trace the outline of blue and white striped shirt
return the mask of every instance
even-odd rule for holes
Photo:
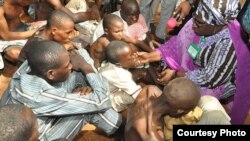
[[[10,85],[11,103],[20,103],[26,105],[31,108],[36,115],[38,119],[39,128],[40,136],[47,132],[51,126],[56,116],[66,116],[79,115],[97,113],[103,114],[106,111],[111,109],[111,103],[109,97],[109,93],[108,84],[102,76],[97,73],[90,73],[85,76],[82,73],[73,71],[67,80],[63,82],[51,85],[43,79],[37,76],[27,74],[29,71],[29,66],[26,60],[22,65],[17,71],[14,75]],[[81,96],[80,94],[76,93],[72,93],[73,89],[80,86],[86,86],[88,83],[94,91],[90,94]],[[117,112],[110,112],[114,115],[109,115],[112,117],[119,117]],[[113,124],[111,127],[118,128],[120,123],[116,121],[117,125]],[[104,119],[109,124],[113,123],[107,120],[113,120],[111,119]]]

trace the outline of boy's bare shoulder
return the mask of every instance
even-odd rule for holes
[[[109,41],[107,37],[103,36],[100,37],[95,41],[100,42],[105,42]]]
[[[109,43],[110,41],[105,37],[101,37],[99,38],[94,42],[93,46],[98,47],[106,47]]]

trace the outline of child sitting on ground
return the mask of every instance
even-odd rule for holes
[[[113,108],[117,111],[120,112],[127,108],[128,105],[133,103],[137,96],[140,92],[141,90],[141,86],[136,84],[132,77],[132,74],[127,70],[130,68],[134,66],[134,58],[132,50],[127,43],[126,43],[122,41],[111,41],[109,45],[105,48],[105,55],[108,62],[103,66],[102,67],[101,66],[99,71],[103,77],[104,77],[108,80],[110,89],[110,97],[112,104]]]
[[[93,58],[96,69],[100,67],[102,62],[105,60],[104,49],[111,41],[116,40],[122,40],[128,43],[130,43],[137,46],[142,50],[149,52],[152,51],[152,48],[151,48],[141,41],[133,39],[134,38],[129,37],[124,34],[124,24],[122,20],[119,16],[113,14],[109,14],[104,17],[103,20],[104,35],[103,35],[96,40],[90,47],[89,50],[90,56]],[[134,47],[133,50],[137,51],[136,47]]]

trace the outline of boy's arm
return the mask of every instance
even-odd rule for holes
[[[158,50],[154,50],[154,51],[149,53],[145,52],[137,52],[136,54],[138,57],[140,64],[143,64],[152,62],[156,62],[161,60],[161,54]]]
[[[35,29],[27,31],[21,32],[13,32],[9,31],[8,23],[7,22],[4,15],[4,11],[3,7],[0,7],[0,24],[1,22],[0,31],[0,37],[4,40],[8,41],[9,40],[27,39],[27,38],[32,36],[37,30],[38,29]]]
[[[93,59],[94,61],[94,65],[97,69],[98,68],[101,66],[101,63],[104,59],[105,54],[104,51],[105,46],[107,46],[108,42],[104,40],[101,38],[100,38],[90,46],[90,55]]]
[[[148,52],[152,52],[153,50],[151,47],[144,42],[139,40],[136,40],[135,38],[124,35],[123,36],[122,40],[128,43],[131,43],[137,46],[138,47],[143,51]]]
[[[62,115],[83,114],[97,112],[102,112],[107,110],[111,108],[111,103],[109,97],[109,93],[108,86],[106,82],[99,74],[95,73],[89,73],[85,76],[93,90],[92,94],[82,96],[76,93],[68,93],[65,87],[73,85],[74,86],[78,81],[82,83],[83,77],[81,73],[73,72],[70,76],[69,80],[62,83],[62,86],[58,87],[55,87],[47,83],[44,79],[30,75],[24,74],[29,72],[29,67],[27,61],[22,64],[22,65],[17,71],[14,75],[14,77],[24,78],[26,79],[22,79],[22,82],[26,84],[20,86],[21,80],[13,78],[11,82],[10,89],[11,96],[13,101],[17,101],[24,104],[29,106],[38,116],[57,116]],[[83,71],[86,72],[86,70]]]
[[[61,89],[51,88],[40,92],[40,94],[38,98],[36,98],[37,101],[32,100],[32,104],[36,103],[38,103],[31,108],[40,116],[58,116],[63,115],[82,114],[86,114],[90,113],[106,111],[106,110],[111,108],[111,103],[109,98],[109,94],[108,87],[106,83],[102,77],[99,74],[95,73],[90,73],[86,75],[88,82],[93,90],[93,92],[87,95],[81,95],[78,93],[66,93],[65,94],[64,89]]]
[[[108,80],[108,82],[112,84],[116,87],[124,91],[128,94],[132,96],[134,98],[136,98],[139,93],[141,89],[141,86],[137,85],[133,80],[131,76],[129,76],[129,72],[125,72],[125,71],[121,69],[114,68],[111,70],[106,70],[102,72],[99,73]]]
[[[55,10],[61,10],[65,12],[72,17],[75,23],[83,22],[89,20],[99,20],[100,15],[98,10],[97,6],[94,6],[87,11],[88,12],[83,12],[73,13],[68,9],[62,5],[63,4],[59,1],[61,0],[47,0],[47,2],[51,5],[52,5]]]
[[[155,122],[153,121],[153,109],[150,98],[151,99],[153,99],[161,94],[161,90],[160,92],[158,89],[156,93],[160,93],[159,95],[151,97],[153,95],[149,94],[151,93],[149,89],[150,89],[156,86],[150,86],[144,87],[140,93],[131,107],[127,119],[127,123],[125,129],[125,141],[132,141],[143,140],[162,141],[163,139],[159,133],[158,130],[159,130],[157,126],[152,124]]]
[[[143,41],[137,40],[135,43],[135,45],[139,47],[142,51],[151,52],[153,52],[153,49]]]

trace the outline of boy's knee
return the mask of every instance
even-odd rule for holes
[[[17,63],[18,62],[18,58],[21,51],[21,48],[19,47],[12,47],[5,52],[5,57],[4,55],[5,58],[13,63]]]
[[[123,116],[119,115],[119,119],[118,117],[115,122],[114,120],[113,123],[114,125],[108,127],[104,129],[104,132],[109,136],[115,134],[118,130],[120,126],[122,123],[122,117]],[[113,126],[115,125],[116,127]]]
[[[122,123],[122,116],[118,113],[112,109],[109,109],[103,113],[97,113],[89,116],[89,122],[94,125],[108,135],[111,135],[115,133],[119,128]]]

